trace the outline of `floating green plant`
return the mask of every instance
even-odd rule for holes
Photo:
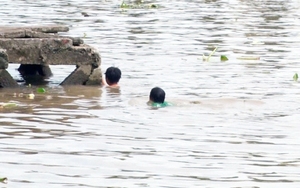
[[[218,48],[217,46],[210,54],[208,57],[207,57],[203,55],[202,59],[204,60],[202,61],[207,61],[208,62],[213,55],[214,55]],[[228,60],[227,56],[223,55],[221,55],[219,60],[222,61],[227,61]]]
[[[43,88],[37,88],[37,93],[45,93],[47,91]]]
[[[132,4],[128,4],[123,1],[122,0],[122,4],[121,2],[120,8],[127,9],[149,9],[158,8],[158,5],[154,4],[143,4],[142,0],[140,3]]]
[[[158,5],[154,4],[150,4],[150,8],[158,8]]]
[[[0,182],[3,183],[7,183],[7,178],[5,176],[4,178],[0,178]]]
[[[297,82],[298,80],[298,74],[296,72],[293,77],[293,80]]]
[[[221,55],[221,59],[220,57],[221,61],[227,61],[228,60],[227,56],[223,55]]]

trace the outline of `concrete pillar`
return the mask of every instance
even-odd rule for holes
[[[1,49],[0,50],[0,88],[13,87],[18,87],[18,84],[11,76],[6,70],[8,66],[8,57],[5,50]]]

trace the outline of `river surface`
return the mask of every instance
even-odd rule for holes
[[[156,188],[192,188],[196,187],[217,188],[300,188],[300,129],[299,124],[300,100],[299,83],[293,80],[294,73],[300,72],[300,19],[300,0],[177,0],[144,2],[160,5],[157,9],[119,9],[121,1],[81,0],[51,0],[47,1],[25,0],[0,0],[0,26],[26,26],[44,24],[63,24],[70,27],[70,31],[64,35],[84,37],[85,43],[94,47],[101,53],[103,70],[110,66],[117,66],[122,70],[121,89],[101,87],[60,87],[59,83],[75,68],[68,66],[52,66],[54,76],[45,82],[46,93],[38,94],[34,89],[41,86],[23,87],[17,90],[1,89],[0,102],[17,104],[17,106],[0,109],[0,177],[8,177],[7,184],[0,184],[0,187],[15,188],[70,187],[133,188],[147,187]],[[161,86],[167,93],[166,100],[172,102],[174,106],[157,109],[152,109],[146,105],[151,87]],[[16,80],[22,79],[16,70],[17,66],[12,64],[8,70]],[[208,56],[215,48],[219,47],[209,62],[203,62],[202,55]],[[35,99],[26,98],[23,94],[35,92]],[[229,60],[225,62],[219,61],[220,55],[226,55]],[[88,13],[89,17],[84,17],[82,12]]]

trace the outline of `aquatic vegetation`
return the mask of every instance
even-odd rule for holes
[[[38,88],[36,89],[37,93],[45,93],[47,91],[43,88]]]
[[[4,103],[0,104],[0,108],[2,109],[3,108],[12,108],[17,106],[17,104],[15,103],[8,102],[10,103]],[[0,178],[0,180],[1,180],[1,179]]]
[[[227,56],[223,55],[221,55],[221,61],[227,61],[228,60]]]
[[[209,55],[207,58],[203,53],[203,58],[202,56],[203,61],[205,61],[209,62],[210,58],[214,55],[218,48],[217,46]],[[228,60],[227,56],[223,55],[220,56],[220,61],[227,61]]]
[[[296,72],[293,77],[293,80],[297,82],[298,80],[298,74]]]
[[[0,178],[0,182],[3,183],[7,183],[7,178],[5,176],[4,178]]]
[[[209,55],[210,56],[205,56],[203,53],[202,58],[202,60],[208,62],[214,62],[223,61],[221,62],[227,61],[229,60],[227,56],[223,55],[217,56],[213,56],[216,52],[218,48],[217,46]],[[239,56],[241,57],[237,57],[236,59],[241,60],[260,60],[260,57],[248,56]]]
[[[218,47],[216,47],[210,54],[207,59],[208,62],[210,58],[214,53],[215,53]]]
[[[144,4],[143,1],[141,1],[138,3],[134,3],[128,4],[123,1],[122,2],[120,6],[120,8],[125,9],[153,9],[158,8],[158,5],[154,4]]]

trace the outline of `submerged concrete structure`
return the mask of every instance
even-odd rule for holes
[[[99,67],[101,63],[101,58],[98,52],[92,47],[85,44],[81,38],[62,36],[57,33],[61,32],[65,32],[69,31],[69,27],[53,25],[53,26],[18,27],[0,27],[0,87],[14,87],[18,85],[16,81],[15,82],[6,70],[9,63],[15,63],[20,64],[19,69],[18,69],[25,80],[27,76],[38,75],[45,79],[53,75],[49,66],[50,65],[74,65],[75,69],[60,85],[101,85],[102,81],[102,75]]]

